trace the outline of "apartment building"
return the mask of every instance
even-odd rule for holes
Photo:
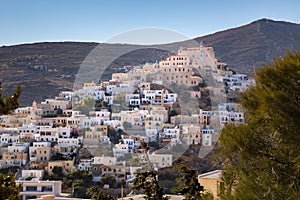
[[[17,179],[16,184],[21,186],[21,192],[20,190],[21,199],[24,200],[36,198],[40,198],[43,195],[52,195],[57,196],[61,194],[61,188],[62,182],[60,181],[43,181],[37,178],[35,178],[29,181],[25,180],[18,180]]]

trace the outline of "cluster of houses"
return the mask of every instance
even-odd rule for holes
[[[244,123],[244,113],[240,106],[234,103],[219,102],[216,110],[205,110],[198,108],[191,114],[182,114],[174,111],[180,99],[180,95],[170,89],[176,86],[184,87],[192,99],[201,100],[201,90],[191,89],[205,81],[205,76],[211,74],[218,86],[225,83],[232,91],[244,91],[255,83],[244,75],[232,73],[226,64],[218,61],[215,57],[212,47],[201,47],[189,48],[179,48],[178,54],[156,63],[132,67],[125,73],[114,73],[111,80],[98,83],[85,83],[82,88],[75,91],[61,91],[57,97],[38,103],[34,101],[31,106],[18,108],[12,114],[0,116],[0,168],[7,168],[13,166],[19,166],[22,170],[17,177],[17,183],[22,185],[21,196],[26,199],[47,194],[57,195],[61,193],[61,182],[42,180],[44,175],[52,176],[54,167],[59,167],[64,175],[76,170],[87,170],[91,172],[95,181],[106,175],[111,175],[128,182],[134,178],[134,172],[149,164],[155,169],[171,166],[175,158],[171,149],[180,144],[191,145],[213,146],[216,141],[214,136],[220,133],[220,129],[215,128],[216,123],[220,128],[229,123],[238,124]],[[83,103],[87,99],[91,99],[95,102],[101,103],[101,107],[96,109],[96,105],[89,107],[87,113],[81,110]],[[144,146],[150,143],[156,143],[163,147],[164,151],[156,150],[151,151]],[[83,149],[91,153],[89,157],[79,157]],[[120,134],[118,141],[112,141],[112,135]],[[197,75],[197,70],[208,74],[201,76]]]

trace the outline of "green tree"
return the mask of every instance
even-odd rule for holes
[[[65,156],[61,153],[60,152],[56,152],[52,157],[53,160],[66,160]]]
[[[100,181],[98,182],[102,185],[105,185],[106,184],[110,186],[110,187],[114,187],[115,186],[117,182],[115,177],[110,175],[109,175],[102,177]]]
[[[94,186],[95,187],[92,187],[88,189],[86,194],[93,200],[113,200],[115,199],[111,196],[102,191],[98,188]]]
[[[61,179],[64,175],[63,170],[63,168],[59,166],[54,166],[52,170],[52,171],[57,177],[61,177]]]
[[[14,176],[11,174],[10,174],[7,176],[0,174],[0,200],[4,200],[8,199],[13,200],[17,200],[21,199],[20,194],[19,196],[20,186],[17,186],[15,180]]]
[[[173,192],[182,194],[185,196],[185,200],[198,200],[203,199],[203,195],[204,188],[200,184],[198,181],[197,175],[196,171],[192,169],[192,168],[185,164],[183,164],[177,167],[177,168],[180,173],[184,175],[183,176],[176,179],[176,180],[179,185],[180,186],[173,190],[175,191]]]
[[[82,198],[86,198],[87,196],[86,194],[87,190],[85,189],[83,180],[82,180],[78,179],[80,180],[75,180],[72,184],[72,189],[74,198],[75,197]]]
[[[132,188],[137,190],[140,191],[141,189],[146,196],[144,196],[144,199],[149,200],[166,200],[169,198],[164,196],[163,190],[164,189],[159,187],[158,182],[156,177],[157,175],[155,172],[151,171],[149,172],[145,172],[137,173],[135,178],[134,181],[133,186]]]
[[[95,110],[96,100],[95,102],[94,98],[90,97],[87,97],[83,99],[80,105],[79,105],[74,109],[77,110],[81,111],[82,114],[89,115],[89,111],[93,111]]]
[[[21,95],[22,90],[21,85],[18,85],[15,90],[11,96],[7,96],[4,101],[3,99],[2,92],[2,85],[0,81],[0,114],[7,114],[12,111],[19,107],[19,98]]]
[[[117,144],[120,142],[121,136],[122,135],[127,134],[120,129],[117,130],[110,126],[108,130],[108,134],[109,138],[112,143]]]
[[[300,53],[289,53],[284,58],[276,59],[272,65],[266,66],[256,74],[256,86],[252,88],[242,95],[241,100],[246,112],[246,120],[247,124],[238,126],[231,125],[223,129],[220,139],[220,144],[219,155],[223,161],[225,171],[223,174],[223,178],[225,185],[225,192],[222,198],[225,199],[300,199],[300,147],[299,143],[300,139],[300,101]]]
[[[92,186],[93,184],[93,179],[91,173],[85,170],[76,170],[78,171],[74,171],[68,174],[67,179],[67,183],[68,187],[72,187],[73,191],[73,196],[76,197],[85,198],[87,197],[86,193],[88,188]]]

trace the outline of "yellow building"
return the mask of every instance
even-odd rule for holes
[[[196,86],[200,83],[202,83],[202,78],[198,76],[194,76],[194,72],[192,67],[191,66],[191,61],[189,57],[187,56],[175,55],[177,56],[171,56],[167,58],[167,59],[160,62],[160,71],[159,71],[162,75],[161,77],[160,75],[160,80],[163,80],[165,84],[166,83],[171,84],[175,84],[191,86]]]
[[[213,171],[198,175],[198,179],[199,183],[203,186],[206,191],[207,192],[211,193],[214,197],[214,199],[219,199],[219,195],[222,194],[223,190],[223,181],[221,180],[222,174],[222,170],[216,170],[214,171]]]
[[[62,169],[63,174],[67,175],[69,173],[75,170],[74,164],[73,160],[60,160],[58,161],[54,161],[48,162],[48,166],[45,169],[45,170],[50,176],[54,174],[53,173],[52,171],[55,166],[60,167],[62,167],[63,171]]]
[[[8,166],[18,166],[25,165],[27,161],[28,155],[27,153],[15,152],[14,153],[4,152],[2,158],[3,162],[4,160]]]
[[[50,147],[40,147],[36,149],[35,155],[36,159],[35,161],[49,161],[51,157],[52,153],[51,155],[52,148]],[[34,154],[31,155],[34,156]]]

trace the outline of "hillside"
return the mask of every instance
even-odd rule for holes
[[[60,90],[71,90],[78,70],[81,64],[92,49],[99,45],[95,43],[63,42],[46,43],[27,44],[12,46],[4,46],[0,48],[0,80],[3,84],[4,96],[9,94],[17,84],[23,84],[23,93],[21,97],[21,105],[29,105],[34,100],[39,101],[56,96]],[[219,32],[194,39],[199,42],[203,41],[206,46],[213,46],[215,50],[217,58],[222,61],[228,63],[230,67],[238,72],[247,74],[253,77],[253,68],[258,68],[271,61],[274,57],[282,55],[288,50],[293,51],[300,49],[300,25],[286,22],[262,19],[243,26]],[[146,62],[153,62],[164,58],[170,54],[168,51],[159,50],[160,46],[137,46],[141,50],[133,51],[120,57],[111,64],[106,74],[107,79],[110,73],[120,71],[124,65],[142,64]],[[125,48],[137,45],[106,44],[102,44],[102,47],[115,48]],[[187,42],[170,44],[175,52],[179,46],[186,46]]]
[[[196,38],[197,41],[203,41],[208,46],[213,46],[216,52],[218,59],[229,64],[232,68],[241,73],[244,73],[249,75],[253,75],[253,67],[258,68],[262,66],[266,63],[272,62],[274,57],[277,57],[283,55],[288,51],[296,51],[300,50],[300,24],[295,24],[287,22],[269,20],[267,19],[262,19],[244,26],[220,32],[207,36]]]

